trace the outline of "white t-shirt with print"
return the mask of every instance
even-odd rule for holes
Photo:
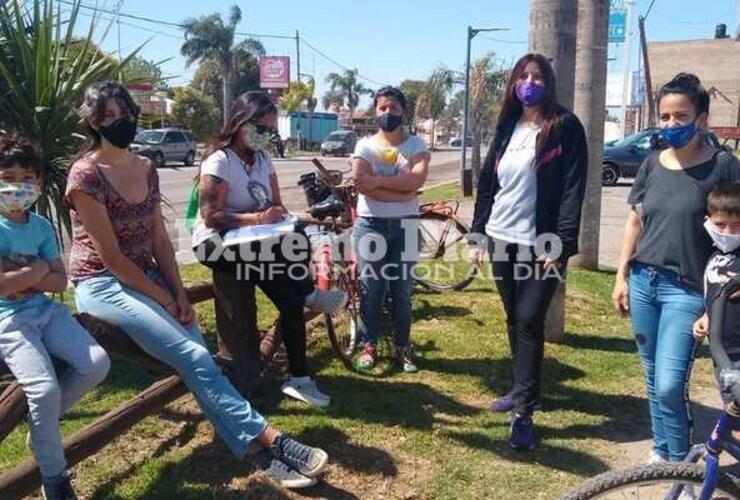
[[[394,147],[381,144],[373,137],[363,138],[357,143],[353,157],[361,158],[366,161],[372,166],[374,175],[388,177],[410,172],[414,162],[419,154],[429,152],[424,142],[416,136],[408,136],[402,143]],[[357,204],[357,215],[363,217],[396,218],[418,215],[418,202],[416,198],[405,202],[386,202],[375,200],[360,193]]]
[[[270,176],[276,172],[274,166],[268,155],[262,151],[258,151],[255,156],[255,163],[249,167],[231,148],[225,148],[211,154],[201,165],[200,176],[209,175],[220,178],[228,184],[228,188],[224,208],[226,213],[251,213],[263,210],[269,207],[272,202],[272,194],[270,182]],[[206,227],[199,213],[193,232],[192,245],[196,246],[205,240],[217,234],[217,230]]]

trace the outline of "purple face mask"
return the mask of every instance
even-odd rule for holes
[[[536,106],[542,102],[545,94],[545,87],[531,82],[522,82],[517,84],[515,91],[518,98],[524,107],[529,107]]]

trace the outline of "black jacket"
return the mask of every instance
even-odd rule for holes
[[[584,197],[587,169],[587,144],[583,126],[575,115],[563,109],[558,114],[559,122],[545,147],[543,153],[536,158],[537,194],[535,223],[537,236],[546,233],[553,233],[559,237],[563,245],[562,255],[559,260],[564,261],[578,253],[578,239],[580,224],[582,202]],[[483,164],[478,184],[473,223],[471,232],[484,234],[486,225],[489,219],[496,194],[500,188],[496,168],[505,151],[516,125],[516,120],[508,120],[499,123],[493,140]]]

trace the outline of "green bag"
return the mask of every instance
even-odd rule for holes
[[[186,210],[184,226],[192,233],[198,213],[199,205],[199,182],[195,181],[193,184],[190,194]]]

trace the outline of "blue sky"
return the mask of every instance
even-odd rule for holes
[[[467,26],[509,28],[505,33],[480,33],[473,41],[472,57],[492,50],[507,63],[527,51],[529,0],[316,0],[312,1],[282,0],[254,2],[237,2],[243,13],[243,20],[239,28],[241,32],[292,35],[299,29],[302,38],[336,62],[351,68],[356,67],[372,89],[382,83],[396,84],[405,78],[424,79],[440,64],[455,69],[463,69],[465,53],[465,31]],[[649,41],[664,41],[712,37],[716,23],[724,22],[733,35],[738,18],[736,0],[656,0],[646,24]],[[186,68],[179,52],[183,34],[176,29],[129,19],[121,19],[121,45],[124,55],[149,39],[141,53],[147,59],[158,61],[170,59],[161,66],[173,85],[187,84],[197,67]],[[214,0],[207,2],[192,0],[124,0],[121,12],[176,23],[188,18],[219,11],[225,18],[234,0]],[[324,80],[327,74],[341,69],[302,43],[301,50],[301,72],[316,77],[319,96],[327,89]],[[270,55],[291,55],[291,78],[295,75],[295,41],[261,38]],[[621,72],[623,47],[610,43],[610,72]],[[116,51],[119,44],[115,25],[101,45],[105,50]],[[645,13],[651,0],[636,0],[635,15]],[[118,0],[98,0],[98,5],[105,8],[114,8]],[[632,64],[636,69],[638,44],[635,36]],[[87,17],[81,17],[81,26],[87,24]],[[83,0],[92,6],[95,0]]]

